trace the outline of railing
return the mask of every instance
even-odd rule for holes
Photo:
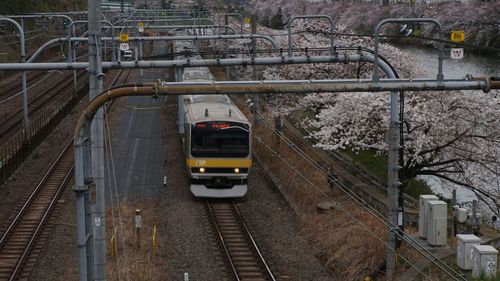
[[[386,195],[387,192],[386,183],[362,166],[351,159],[347,156],[341,153],[334,151],[322,151],[325,153],[333,160],[341,163],[343,168],[349,172],[352,175],[359,179],[366,184],[374,188],[378,192],[382,194]],[[286,128],[298,138],[312,146],[314,144],[307,139],[303,137],[305,133],[298,129],[289,122],[285,120],[284,124]],[[414,198],[404,193],[405,202],[406,206],[416,210],[418,207],[418,201]]]

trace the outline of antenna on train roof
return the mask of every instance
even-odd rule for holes
[[[206,108],[205,111],[205,117],[208,117],[209,113],[208,115],[208,108]]]
[[[229,117],[231,117],[232,113],[231,109],[229,109]]]

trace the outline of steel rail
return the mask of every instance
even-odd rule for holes
[[[218,236],[227,259],[230,265],[231,269],[237,280],[238,281],[240,281],[237,271],[232,259],[230,258],[229,251],[227,248],[222,235],[218,224],[216,223],[215,216],[213,209],[209,202],[207,200],[207,206],[217,232],[217,236]]]
[[[56,172],[62,161],[70,162],[71,164],[69,169],[64,175],[64,177],[60,184],[53,194],[55,195],[50,201],[44,211],[39,222],[37,224],[27,244],[19,258],[16,262],[12,272],[8,280],[11,281],[16,280],[27,260],[30,256],[31,251],[44,227],[59,197],[63,190],[67,185],[71,178],[71,174],[74,168],[74,164],[72,160],[73,139],[70,139],[38,184],[14,219],[9,226],[3,235],[0,240],[0,249],[2,249],[10,238],[18,225],[20,225],[19,221],[22,220],[24,215],[27,214],[32,205],[36,202],[37,196],[43,192],[45,186]],[[122,75],[126,70],[121,70],[113,79],[111,85],[115,84],[120,80],[126,80],[132,71],[128,71],[127,75]]]
[[[227,259],[234,274],[236,280],[262,280],[275,281],[274,276],[261,253],[250,231],[246,225],[237,206],[233,201],[229,202],[212,204],[210,201],[206,201],[209,212],[217,232],[218,237]],[[247,258],[243,261],[237,258],[243,254]]]
[[[275,281],[275,280],[274,276],[259,249],[250,231],[247,226],[244,222],[242,218],[241,214],[235,202],[233,201],[232,203],[235,210],[245,230],[254,248],[254,249],[258,255],[268,275],[271,279],[271,280]]]
[[[68,74],[68,77],[64,78],[62,83],[55,83],[51,84],[48,88],[45,88],[35,96],[31,98],[28,102],[28,106],[34,106],[30,112],[31,115],[37,111],[42,108],[61,94],[67,87],[71,86],[72,81],[66,78],[70,77]],[[15,128],[19,125],[19,119],[16,119],[22,111],[22,109],[19,109],[13,113],[9,116],[4,119],[0,125],[0,139],[2,139]],[[85,72],[81,72],[77,75],[82,79],[86,74]],[[49,93],[54,92],[51,94]]]
[[[41,208],[38,214],[41,217],[35,227],[31,230],[30,238],[27,244],[23,246],[22,252],[14,262],[14,266],[11,266],[12,270],[10,274],[9,281],[15,280],[26,261],[38,237],[46,223],[51,212],[63,190],[69,181],[75,164],[67,158],[71,158],[71,153],[73,149],[72,143],[72,139],[70,139],[37,186],[9,226],[7,230],[2,237],[0,241],[0,249],[4,249],[9,243],[10,239],[19,237],[12,236],[18,227],[23,225],[21,221],[32,210],[37,214],[37,209],[32,209],[37,200],[42,192],[49,192],[51,198],[49,202]],[[51,190],[48,184],[53,175],[59,173],[58,169],[63,169],[62,179],[57,185],[54,190]],[[1,268],[3,274],[10,267],[3,265]],[[41,204],[45,204],[43,198]]]
[[[49,168],[49,169],[40,181],[23,206],[5,232],[0,240],[0,248],[4,244],[12,229],[15,227],[16,223],[19,219],[25,212],[43,186],[50,176],[55,168],[57,164],[62,158],[64,155],[65,150],[58,155],[56,159],[53,163]],[[71,141],[65,146],[67,147]]]
[[[72,174],[74,167],[74,162],[67,172],[66,175],[57,190],[49,204],[31,238],[10,277],[9,281],[14,281],[25,263],[28,257],[30,252],[49,217],[57,201],[62,193],[64,189],[68,184],[69,180],[72,178]],[[65,148],[63,152],[65,155],[72,152],[71,139]]]
[[[1,92],[0,93],[0,97],[5,97],[3,96],[11,95],[11,92],[15,92],[15,94],[22,94],[22,84],[12,83],[8,84],[10,85],[5,85],[5,87],[9,87]],[[27,89],[29,89],[31,85],[41,79],[41,77],[45,74],[42,72],[31,72],[27,74],[27,79],[28,83],[27,85]],[[7,99],[11,96],[4,98],[3,100]],[[0,103],[2,103],[1,100]]]

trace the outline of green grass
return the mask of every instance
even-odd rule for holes
[[[500,272],[497,272],[496,276],[488,277],[485,276],[484,272],[482,272],[479,277],[471,280],[478,281],[500,281]]]
[[[406,194],[407,194],[414,198],[419,198],[420,195],[425,195],[434,194],[430,187],[429,187],[425,181],[417,179],[410,179],[406,188]]]
[[[472,278],[472,270],[463,270],[458,267],[456,263],[456,258],[454,255],[441,260],[446,264],[455,271],[460,274],[465,274],[463,275],[467,280],[474,281],[500,281],[500,273],[497,269],[497,275],[490,277],[486,277],[483,271],[478,278]],[[442,270],[437,267],[438,266],[431,265],[424,270],[425,274],[432,280],[451,280],[450,276],[449,276]],[[414,280],[419,281],[430,280],[426,278],[419,274]]]
[[[362,167],[378,178],[381,182],[386,183],[388,178],[387,165],[388,160],[387,155],[378,154],[373,150],[368,150],[354,151],[350,149],[339,151],[353,160],[358,165]],[[425,181],[413,178],[415,179],[409,179],[405,193],[414,198],[419,198],[419,195],[426,194],[434,194]],[[312,111],[305,110],[301,111],[296,111],[287,117],[293,125],[299,120],[303,120],[309,118],[314,118],[314,114]],[[303,129],[301,133],[307,134]]]
[[[346,155],[352,159],[356,163],[363,167],[374,175],[382,181],[386,183],[388,178],[387,171],[387,156],[378,154],[374,151],[370,150],[364,150],[355,152],[351,150],[345,150],[340,152]]]
[[[340,152],[350,157],[354,162],[363,167],[378,178],[383,182],[387,182],[388,177],[387,173],[387,156],[378,154],[374,151],[370,150],[365,150],[357,152],[353,152],[351,149]],[[414,198],[419,198],[419,195],[426,194],[434,194],[430,188],[425,181],[413,178],[409,180],[406,189],[407,194]]]

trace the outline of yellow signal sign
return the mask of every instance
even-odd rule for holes
[[[118,39],[122,42],[126,42],[129,41],[129,37],[128,34],[122,33],[121,33],[118,38],[120,38]]]
[[[246,24],[250,24],[251,20],[251,19],[247,17],[245,18],[244,19],[244,23]]]
[[[140,27],[145,27],[145,23],[143,22],[139,22],[138,25]]]
[[[464,41],[465,36],[463,31],[452,31],[451,34],[451,41],[456,42],[460,42]]]

